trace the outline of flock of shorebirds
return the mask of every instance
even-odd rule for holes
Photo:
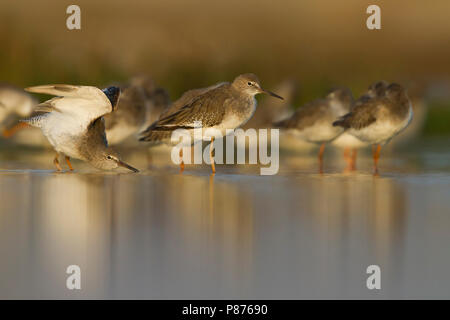
[[[267,94],[282,101],[281,96],[262,88],[260,81],[254,74],[241,74],[231,82],[222,82],[205,88],[189,90],[171,104],[166,90],[157,87],[149,77],[143,76],[133,78],[126,84],[101,89],[91,86],[59,84],[30,87],[24,90],[10,85],[0,85],[0,124],[3,128],[3,137],[10,137],[19,130],[28,127],[38,127],[55,151],[54,165],[61,172],[60,156],[64,156],[68,166],[72,170],[71,158],[82,160],[99,169],[108,170],[123,167],[135,172],[139,171],[121,160],[119,156],[111,147],[133,137],[152,144],[169,143],[172,132],[177,129],[185,129],[192,133],[200,121],[203,129],[214,128],[223,131],[243,127],[252,118],[257,106],[255,94]],[[298,108],[293,114],[275,116],[271,110],[270,124],[264,126],[278,128],[301,140],[320,145],[319,152],[319,168],[322,173],[324,147],[328,142],[347,151],[344,153],[349,170],[355,170],[356,150],[362,147],[372,145],[374,166],[374,174],[378,174],[378,162],[381,147],[407,127],[411,121],[413,114],[411,102],[404,87],[398,84],[380,81],[371,85],[363,95],[355,100],[349,88],[338,88],[331,91],[326,97],[312,101]],[[56,96],[40,104],[27,92]],[[17,123],[11,123],[12,116],[21,118]],[[211,168],[215,172],[214,161]]]

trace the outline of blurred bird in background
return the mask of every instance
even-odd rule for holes
[[[110,145],[116,145],[124,142],[127,138],[132,137],[137,141],[137,135],[160,117],[161,113],[168,108],[170,101],[167,91],[163,88],[157,87],[151,77],[147,75],[140,75],[132,78],[126,83],[119,86],[121,90],[120,98],[117,107],[115,111],[105,115],[105,123],[107,139]]]
[[[295,113],[290,117],[281,121],[274,123],[275,127],[285,130],[299,139],[312,143],[319,144],[320,146],[318,157],[319,161],[319,172],[323,174],[323,155],[326,143],[330,142],[340,135],[345,130],[342,128],[337,128],[332,124],[337,118],[347,113],[350,109],[353,103],[353,97],[351,91],[347,88],[339,88],[332,91],[323,99],[317,99],[297,109]]]
[[[345,131],[334,140],[332,141],[331,145],[340,148],[344,150],[344,159],[347,164],[345,171],[349,172],[356,170],[357,150],[364,147],[369,144],[363,141],[362,141],[355,136],[346,131]],[[348,111],[350,111],[357,106],[370,100],[374,98],[383,96],[388,85],[386,81],[382,80],[377,82],[370,85],[367,91],[359,98],[355,102]]]
[[[3,137],[7,138],[11,137],[14,133],[27,125],[26,123],[17,123],[18,119],[30,116],[33,110],[34,105],[38,104],[36,99],[22,89],[9,84],[2,83],[0,86],[0,128],[1,128]]]
[[[348,133],[373,146],[374,174],[378,175],[378,162],[380,154],[381,146],[385,144],[407,127],[411,121],[413,116],[413,112],[410,100],[404,87],[396,83],[393,83],[386,87],[384,95],[382,91],[374,97],[368,99],[355,106],[350,112],[333,123],[333,126],[343,128],[348,131]]]

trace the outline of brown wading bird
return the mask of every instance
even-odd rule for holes
[[[319,161],[319,172],[323,174],[323,156],[325,144],[333,140],[341,134],[344,130],[341,128],[333,126],[333,121],[345,114],[349,111],[353,103],[353,97],[351,91],[347,88],[339,88],[329,93],[325,99],[318,99],[308,103],[300,108],[290,117],[284,120],[275,123],[274,126],[286,130],[293,135],[308,142],[320,144],[318,157]]]
[[[350,134],[348,131],[345,131],[335,139],[331,144],[336,147],[344,149],[344,158],[347,163],[347,167],[345,171],[347,172],[356,170],[356,166],[357,150],[368,145],[369,144]],[[349,111],[352,111],[355,107],[368,101],[373,98],[378,97],[384,96],[388,83],[385,81],[380,81],[371,85],[365,93],[359,98],[355,102]]]
[[[412,119],[413,115],[412,107],[405,89],[400,84],[393,83],[386,87],[384,95],[378,96],[370,98],[353,108],[351,112],[343,116],[338,120],[333,123],[334,126],[346,129],[348,133],[369,144],[372,144],[374,165],[374,174],[378,176],[378,162],[380,154],[381,146],[387,143],[395,136],[408,126]]]
[[[188,129],[192,137],[196,122],[201,122],[203,129],[212,128],[220,130],[224,136],[227,129],[235,129],[245,124],[252,116],[255,111],[257,103],[254,97],[258,94],[265,93],[282,100],[283,98],[272,92],[262,89],[258,78],[253,74],[242,74],[235,78],[232,83],[223,83],[219,84],[214,88],[207,90],[202,94],[198,95],[187,92],[185,98],[186,104],[173,113],[163,117],[154,123],[142,133],[141,141],[160,142],[164,141],[167,143],[170,138],[173,131],[177,129]],[[212,171],[215,174],[215,166],[212,152],[213,150],[214,137],[211,138],[210,155]],[[183,161],[180,166],[183,171]]]
[[[86,161],[98,169],[107,170],[115,169],[120,166],[135,172],[139,171],[120,160],[118,156],[108,145],[105,132],[105,128],[103,116],[113,111],[119,99],[120,89],[116,87],[111,87],[101,90],[95,87],[60,84],[61,85],[46,85],[27,88],[29,92],[49,94],[58,96],[36,106],[34,111],[43,113],[24,121],[32,126],[39,127],[57,152],[53,162],[58,171],[62,171],[59,161],[59,154],[64,154],[67,163],[71,171],[73,170],[70,161],[70,157]]]

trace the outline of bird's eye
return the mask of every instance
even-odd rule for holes
[[[109,154],[106,158],[109,160],[112,160],[112,158]]]
[[[252,83],[250,82],[246,83],[249,85],[247,86],[252,86]]]

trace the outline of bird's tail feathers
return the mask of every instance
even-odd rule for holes
[[[48,114],[40,114],[30,118],[19,120],[22,122],[26,123],[31,126],[40,128],[41,127],[43,122],[47,115]]]

